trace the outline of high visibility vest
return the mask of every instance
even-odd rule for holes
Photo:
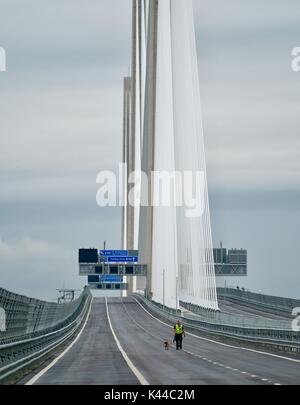
[[[178,335],[183,334],[184,330],[183,326],[181,325],[176,324],[176,334]]]

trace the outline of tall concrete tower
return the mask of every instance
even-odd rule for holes
[[[131,209],[134,215],[128,215],[127,220],[135,248],[139,248],[141,261],[148,265],[148,273],[146,285],[148,296],[157,302],[173,308],[177,307],[179,300],[210,309],[218,309],[212,242],[202,119],[192,0],[133,0],[133,55],[131,97],[131,118],[132,124],[131,137],[133,158],[131,162],[138,171],[140,167],[147,177],[135,178],[137,184],[141,183],[140,205]],[[154,185],[153,172],[180,174],[190,173],[197,180],[201,174],[201,211],[198,215],[192,216],[187,214],[187,207],[183,204],[177,204],[176,197],[180,193],[184,194],[185,186],[174,175],[173,194],[170,206],[156,205],[159,189]],[[133,246],[127,238],[128,248]],[[194,188],[191,182],[189,192]],[[138,288],[143,289],[143,285],[139,283]]]
[[[123,161],[127,166],[127,178],[131,175],[130,182],[127,183],[125,192],[127,196],[135,189],[135,198],[138,203],[140,192],[138,174],[141,170],[141,156],[143,137],[145,93],[146,71],[146,50],[149,0],[132,0],[132,52],[131,77],[125,78],[124,85],[124,150]],[[137,202],[134,207],[130,204],[124,209],[123,222],[124,248],[131,250],[138,250],[139,234],[140,206]],[[129,292],[135,291],[137,281],[134,277],[129,280]]]

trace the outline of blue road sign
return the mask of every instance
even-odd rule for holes
[[[108,262],[111,263],[138,263],[138,257],[124,256],[125,257],[119,256],[111,256],[113,257],[108,257]]]
[[[100,282],[103,283],[122,283],[123,281],[123,277],[117,276],[101,276],[100,278]]]
[[[100,252],[100,256],[104,256],[108,257],[113,256],[123,256],[127,257],[129,252],[126,250],[101,250]]]

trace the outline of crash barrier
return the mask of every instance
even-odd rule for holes
[[[76,335],[84,321],[88,313],[92,298],[91,292],[86,288],[78,299],[66,304],[59,304],[41,301],[19,295],[0,289],[0,307],[5,313],[5,327],[0,333],[0,383],[14,374],[29,366],[66,342]]]
[[[217,288],[218,299],[225,300],[235,303],[240,303],[246,306],[257,309],[261,309],[267,312],[278,314],[284,313],[291,315],[294,309],[300,307],[300,300],[293,299],[281,297],[273,296],[253,292],[240,289],[228,288]]]
[[[292,321],[286,320],[274,320],[259,318],[252,318],[247,316],[243,316],[223,314],[220,312],[202,311],[202,314],[193,313],[197,308],[191,304],[180,302],[181,311],[175,311],[147,299],[143,295],[135,294],[134,297],[147,309],[159,317],[167,320],[173,323],[180,319],[187,328],[220,338],[231,339],[242,342],[247,342],[258,345],[293,353],[300,353],[300,332],[297,332],[292,329]]]

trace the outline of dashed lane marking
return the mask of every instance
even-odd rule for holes
[[[243,375],[246,375],[254,379],[255,378],[270,384],[282,385],[278,383],[273,383],[271,379],[266,378],[262,379],[262,378],[247,372],[232,368],[232,367],[219,364],[219,365],[215,362],[209,359],[205,359],[202,357],[190,351],[184,350],[187,353],[191,355],[209,363],[234,372],[237,372]],[[238,347],[233,346],[214,341],[209,339],[200,337],[194,334],[188,333],[189,336],[195,337],[201,340],[207,341],[221,345],[226,347],[245,350],[252,352],[252,351],[258,353],[269,355],[268,353],[260,352],[254,350]],[[148,311],[133,297],[137,304],[151,317],[160,323],[170,328],[172,328],[168,324],[160,320],[154,316]],[[150,334],[150,333],[137,323],[134,319],[128,312],[123,302],[123,305],[127,313],[135,323],[147,333]],[[282,357],[287,360],[289,358]],[[282,356],[278,356],[274,355],[276,357],[280,357]],[[152,334],[150,335],[155,337]]]
[[[291,362],[300,363],[300,360],[295,359],[266,352],[259,351],[254,349],[251,349],[239,346],[235,346],[224,343],[219,342],[214,340],[202,337],[199,336],[191,333],[188,333],[188,335],[204,341],[206,341],[222,346],[234,349],[251,352],[267,356],[281,359],[286,360]],[[171,327],[168,324],[160,320],[154,316],[145,308],[141,304],[135,297],[132,297],[139,306],[151,317],[162,324],[167,325],[165,326]]]

